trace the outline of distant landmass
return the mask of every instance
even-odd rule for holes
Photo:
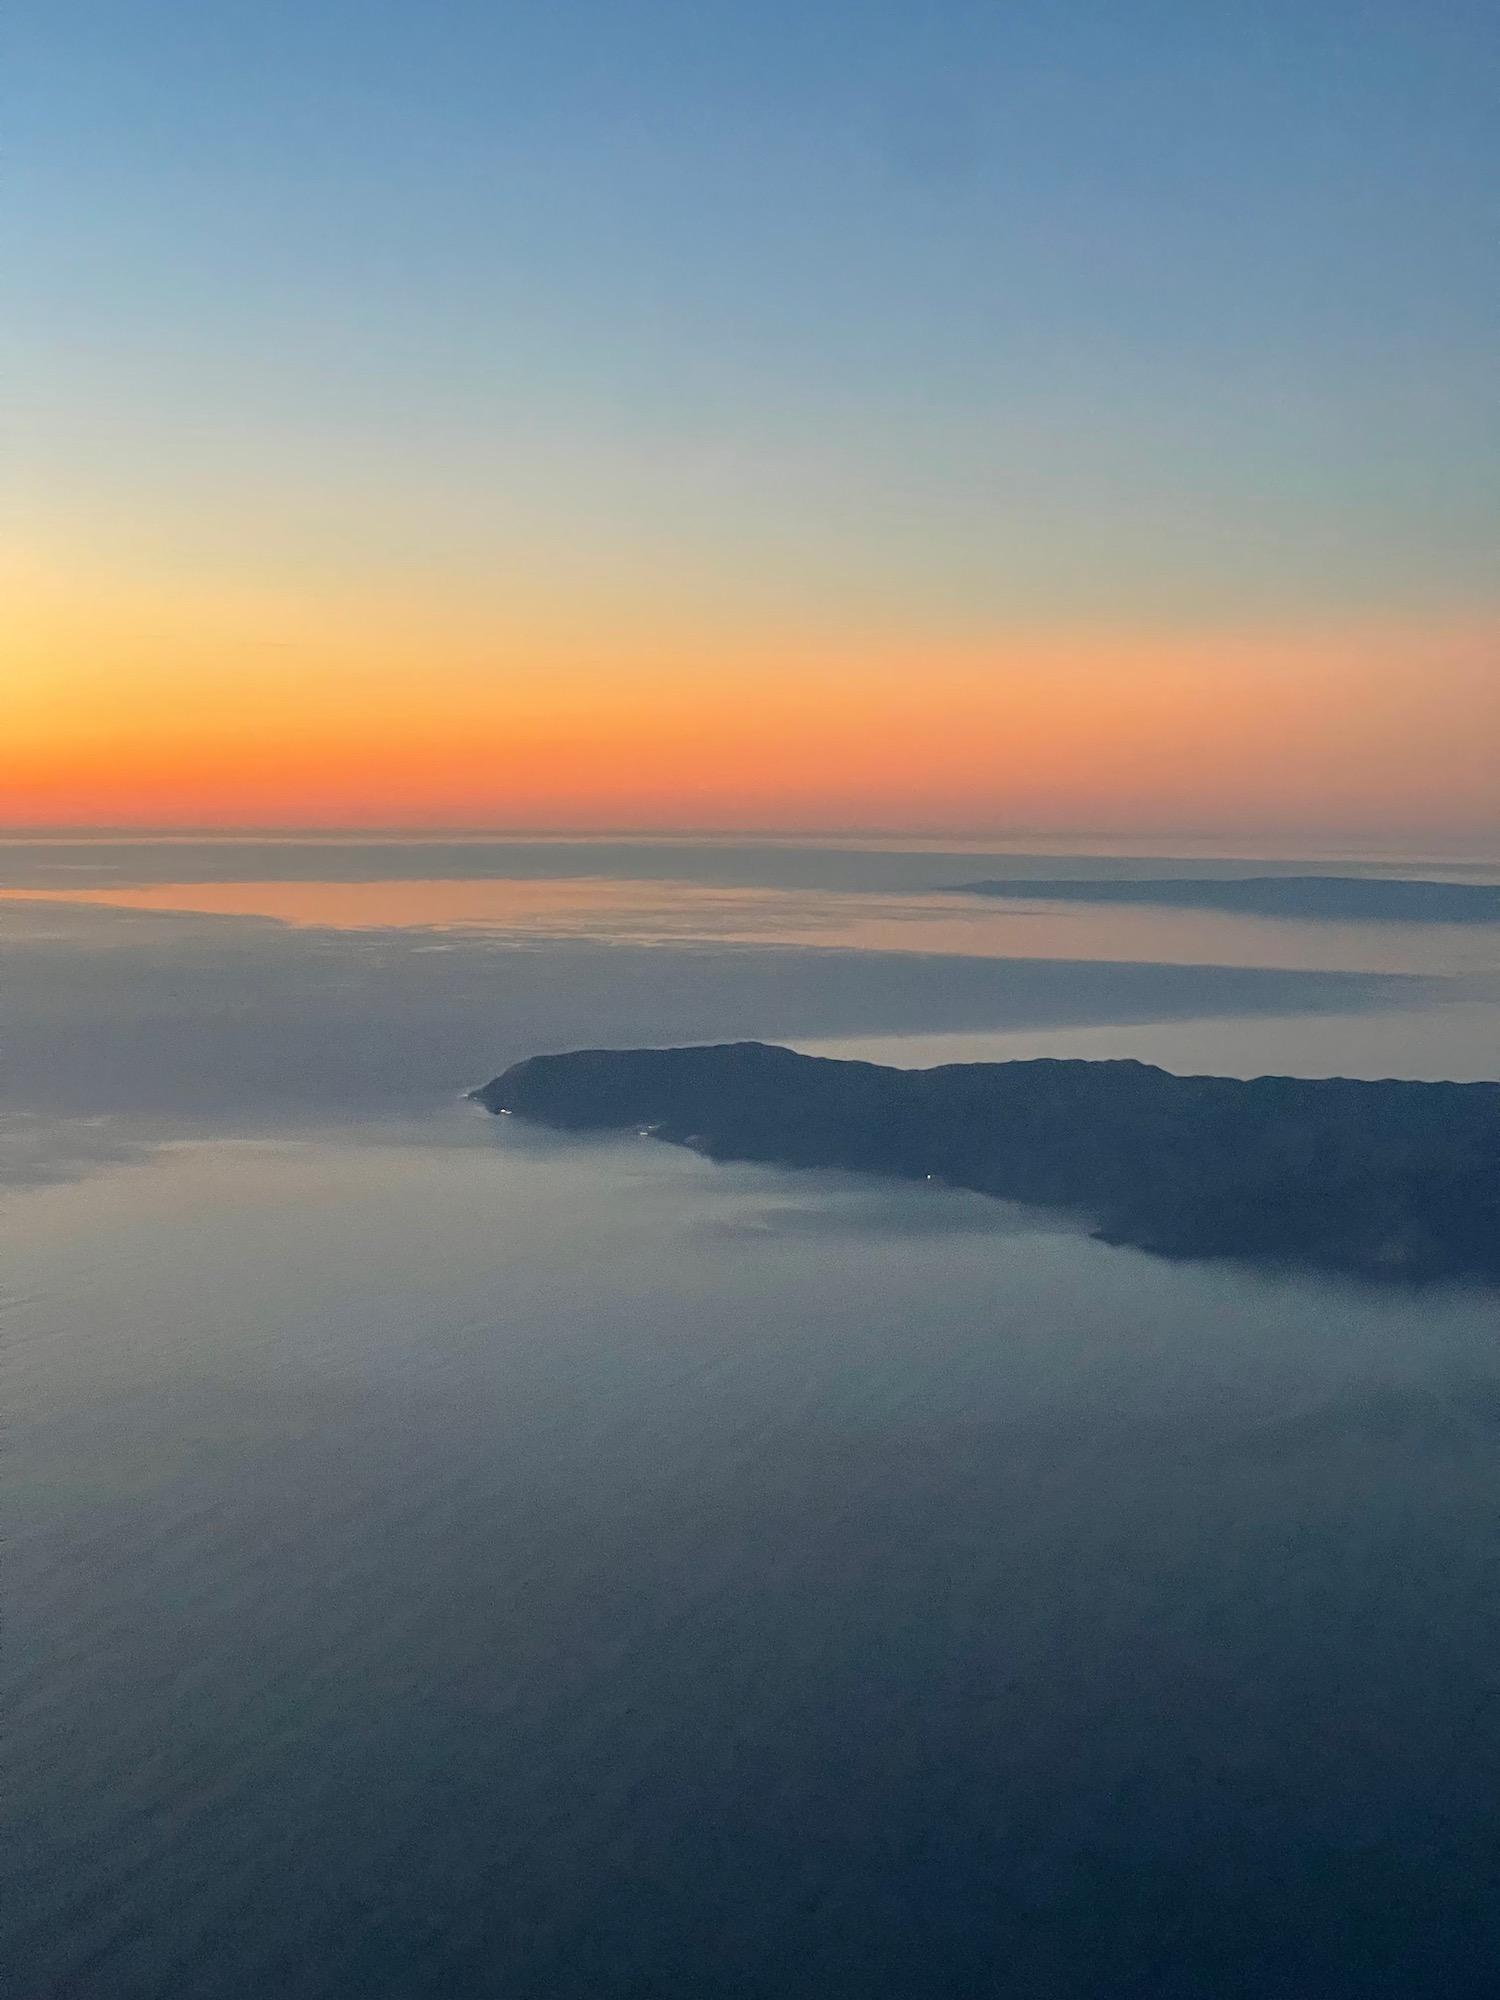
[[[1256,876],[1239,878],[985,880],[956,885],[954,892],[1008,899],[1189,908],[1258,916],[1313,920],[1424,923],[1500,923],[1500,886],[1387,878],[1326,876]]]
[[[710,1047],[577,1051],[521,1061],[472,1095],[487,1107],[568,1131],[635,1129],[719,1160],[864,1171],[944,1183],[1016,1201],[1084,1212],[1101,1239],[1175,1258],[1229,1257],[1279,1260],[1384,1278],[1500,1278],[1500,1085],[1330,1079],[1181,1077],[1135,1061],[1041,1061],[952,1065],[921,1072],[810,1057],[764,1043],[744,1042]]]

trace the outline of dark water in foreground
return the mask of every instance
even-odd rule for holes
[[[161,888],[166,860],[74,848],[8,862],[13,879],[86,900],[0,905],[0,1391],[4,1407],[4,1992],[18,2000],[899,2000],[986,1994],[1018,2000],[1465,2000],[1494,1992],[1500,1955],[1500,1298],[1479,1292],[1405,1292],[1154,1261],[996,1204],[937,1189],[716,1168],[647,1141],[565,1144],[459,1105],[457,1091],[540,1047],[749,1034],[915,1061],[1014,1054],[1138,1054],[1182,1068],[1492,1076],[1500,1046],[1500,931],[1463,937],[1121,916],[942,915],[881,856],[823,889],[778,854],[703,863],[710,885],[606,884],[592,853],[553,897],[489,855],[498,888],[426,882],[426,852],[385,878],[318,884],[303,853],[214,856],[213,887]],[[122,883],[141,908],[86,903]]]
[[[348,1995],[1481,1994],[1500,1950],[1500,1385],[1492,1299],[1389,1295],[1150,1262],[958,1195],[714,1169],[646,1141],[565,1147],[458,1113],[430,1128],[284,1142],[204,1142],[11,1203],[7,1594],[27,1609],[8,1629],[12,1991],[29,1995]]]

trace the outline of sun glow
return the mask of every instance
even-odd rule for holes
[[[425,603],[373,590],[356,600],[70,573],[38,560],[12,564],[7,721],[0,765],[6,824],[767,827],[1036,827],[1266,829],[1482,829],[1492,821],[1500,742],[1500,632],[1492,623],[1177,631],[1023,630],[937,634],[715,629],[710,622],[472,603]]]

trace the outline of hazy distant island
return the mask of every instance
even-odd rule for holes
[[[635,1129],[719,1160],[864,1171],[944,1183],[1015,1201],[1083,1212],[1102,1239],[1174,1258],[1230,1257],[1280,1260],[1384,1278],[1500,1277],[1500,1085],[1330,1079],[1181,1077],[1135,1061],[1046,1060],[906,1070],[805,1056],[779,1047],[749,1042],[707,1047],[582,1051],[529,1058],[472,1094],[485,1107],[570,1131]]]
[[[954,885],[953,892],[1014,900],[1171,907],[1298,920],[1422,923],[1500,923],[1500,886],[1397,878],[1288,875],[1228,878],[1208,877],[1144,879],[994,879]]]

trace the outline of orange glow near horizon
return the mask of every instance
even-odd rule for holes
[[[106,578],[66,587],[40,564],[19,575],[0,770],[0,822],[16,826],[369,827],[911,828],[1036,828],[1485,832],[1494,826],[1500,751],[1500,623],[1221,631],[1020,631],[938,637],[719,632],[633,616],[609,630],[537,609],[518,611],[275,598],[264,594],[142,588]]]

